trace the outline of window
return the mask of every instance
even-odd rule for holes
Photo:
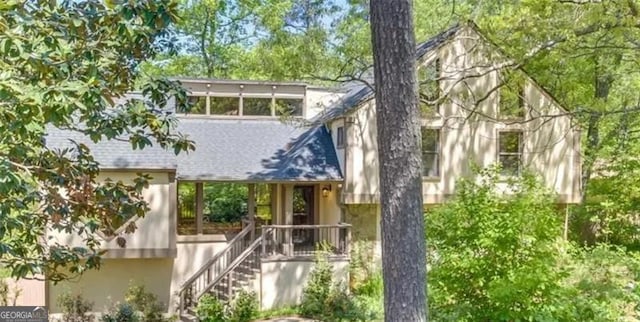
[[[215,115],[239,115],[239,105],[240,97],[215,97],[211,96],[210,99],[210,114]]]
[[[338,149],[344,148],[344,127],[342,126],[336,128],[336,145]]]
[[[243,97],[243,110],[242,115],[263,116],[272,116],[272,98],[259,98]]]
[[[525,117],[524,86],[524,77],[515,73],[502,73],[501,87],[499,89],[500,96],[499,109],[499,117],[503,119],[519,119]]]
[[[422,157],[423,173],[423,177],[439,177],[440,173],[440,129],[432,129],[423,127],[421,132],[422,134]]]
[[[419,96],[420,100],[419,104],[422,117],[427,118],[434,117],[440,112],[438,104],[433,103],[439,99],[441,94],[439,81],[441,66],[440,60],[438,59],[428,65],[423,67],[418,70]]]
[[[523,133],[518,131],[511,131],[507,132],[499,132],[499,161],[501,168],[501,174],[507,176],[519,175],[521,172],[522,159],[523,143]]]
[[[276,98],[275,101],[276,115],[281,116],[303,116],[303,99],[290,99]]]
[[[178,182],[178,209],[177,230],[179,235],[193,235],[197,234],[196,227],[196,187],[195,183],[186,182]]]
[[[188,99],[188,103],[190,107],[189,111],[187,113],[191,114],[195,114],[202,115],[207,114],[206,105],[207,107],[207,101],[206,103],[207,97],[205,96],[189,96]]]

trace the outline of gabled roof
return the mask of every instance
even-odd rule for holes
[[[284,123],[278,120],[220,119],[207,118],[180,118],[178,131],[189,136],[196,143],[196,151],[178,155],[178,179],[187,180],[249,181],[322,181],[343,180],[331,136],[323,126],[309,127]]]
[[[355,109],[363,103],[374,98],[373,82],[367,85],[363,84],[354,84],[350,86],[350,90],[337,102],[328,108],[325,112],[320,114],[310,121],[316,124],[323,124],[346,114]],[[420,60],[433,50],[437,48],[455,35],[461,28],[460,23],[455,25],[418,45],[416,49],[416,60]]]

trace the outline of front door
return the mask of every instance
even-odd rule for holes
[[[302,185],[293,187],[293,225],[313,225],[315,222],[315,186],[307,185]],[[293,238],[294,248],[300,249],[301,248],[314,246],[314,240],[313,229],[305,228],[301,228],[293,230]]]

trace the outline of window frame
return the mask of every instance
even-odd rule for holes
[[[431,62],[420,67],[421,68],[428,68],[432,63],[435,68],[435,88],[437,89],[436,98],[436,102],[433,106],[434,110],[434,114],[431,116],[427,116],[423,115],[422,111],[422,107],[423,102],[420,93],[421,82],[422,81],[418,80],[418,84],[419,100],[418,104],[420,108],[420,114],[422,119],[434,119],[442,117],[441,104],[442,103],[437,101],[440,99],[443,92],[441,86],[442,64],[442,59],[437,56]],[[427,103],[423,103],[427,105]]]
[[[307,113],[307,108],[306,95],[276,94],[245,93],[241,92],[237,94],[230,94],[199,92],[189,92],[186,97],[204,97],[206,103],[204,113],[199,114],[175,110],[176,115],[191,117],[200,117],[204,116],[216,118],[248,118],[252,119],[259,118],[268,118],[270,119],[284,117],[305,118]],[[239,104],[237,105],[238,115],[214,114],[211,113],[211,98],[220,98],[237,99]],[[269,115],[246,115],[244,112],[244,99],[270,99],[270,111]],[[301,111],[300,115],[290,114],[292,115],[279,114],[276,108],[276,101],[281,99],[284,100],[298,100],[301,104]]]
[[[518,77],[522,77],[522,79],[518,81],[518,87],[517,91],[518,101],[518,107],[522,115],[508,115],[503,112],[503,88],[510,86],[510,81],[515,78],[511,75],[505,75],[505,73],[499,73],[500,80],[498,91],[497,118],[504,121],[515,120],[525,120],[527,115],[527,104],[525,98],[526,89],[527,83],[527,78],[523,75],[516,76],[515,79],[518,80]],[[518,71],[514,71],[511,73],[515,73]]]
[[[502,130],[498,130],[497,141],[497,162],[500,166],[501,169],[500,174],[501,177],[514,177],[521,176],[523,171],[524,149],[525,142],[524,137],[524,131],[520,129],[506,129]],[[514,134],[518,134],[518,152],[501,152],[501,139],[503,134]],[[505,169],[502,162],[502,156],[517,156],[517,169],[515,174],[505,173]]]
[[[336,145],[337,149],[343,149],[345,146],[345,136],[344,125],[343,125],[336,127]]]
[[[425,126],[421,126],[421,141],[422,139],[424,129],[430,131],[435,131],[437,136],[436,143],[437,144],[436,151],[431,151],[425,152],[423,145],[421,150],[422,164],[422,173],[421,173],[423,181],[432,181],[439,180],[442,176],[442,132],[443,132],[441,127]],[[436,175],[425,175],[424,161],[424,157],[425,153],[431,154],[437,156],[436,163],[437,161],[436,170]]]

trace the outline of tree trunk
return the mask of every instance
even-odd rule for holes
[[[382,257],[384,284],[385,321],[427,321],[426,283],[426,246],[424,228],[421,167],[421,136],[415,63],[415,43],[412,16],[412,0],[371,0],[370,6],[376,97],[378,148],[380,164],[380,201],[382,220]]]

